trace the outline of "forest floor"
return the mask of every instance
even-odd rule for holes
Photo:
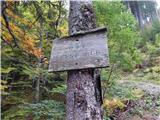
[[[132,101],[132,99],[130,103],[131,104],[126,105],[128,106],[126,110],[122,112],[119,113],[118,117],[115,117],[119,120],[160,120],[160,85],[159,83],[160,75],[159,73],[157,77],[155,82],[155,80],[149,80],[145,79],[145,77],[148,73],[144,75],[140,74],[143,72],[139,71],[135,73],[133,73],[129,75],[124,76],[121,80],[117,81],[118,85],[120,85],[123,89],[123,87],[126,88],[126,87],[129,88],[136,89],[138,95],[139,94],[141,96],[140,98]]]

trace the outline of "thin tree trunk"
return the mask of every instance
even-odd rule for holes
[[[40,91],[40,82],[39,77],[36,82],[36,93],[35,98],[36,102],[39,102],[39,97],[40,93],[39,95]]]
[[[82,70],[73,70],[68,72],[68,76],[67,85],[68,85],[67,92],[67,120],[102,120],[102,115],[101,104],[97,98],[99,98],[97,96],[96,87],[98,86],[95,79],[96,78],[94,74],[94,69],[86,69]],[[69,25],[69,33],[70,35],[75,33],[79,31],[83,31],[95,28],[96,26],[95,21],[95,17],[94,12],[92,6],[92,2],[88,0],[84,1],[70,1],[70,6]]]
[[[36,102],[39,102],[40,98],[40,81],[43,79],[42,76],[43,78],[42,73],[39,73],[39,75],[36,82],[36,91],[35,98]],[[39,38],[40,39],[39,48],[42,49],[42,45],[43,35],[42,37],[43,29],[43,25],[41,21],[40,25]],[[38,61],[38,68],[41,68],[42,66],[42,58],[40,57]],[[40,72],[41,72],[41,71],[40,70]]]

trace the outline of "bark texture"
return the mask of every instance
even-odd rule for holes
[[[95,88],[99,86],[100,86],[100,78],[99,81],[99,85],[97,85],[97,80],[99,80],[94,78],[99,78],[94,74],[96,70],[92,69],[85,69],[83,70],[73,70],[68,72],[68,76],[67,85],[68,86],[67,91],[67,120],[102,120],[102,112],[101,108],[100,97],[99,98],[100,93],[98,89]],[[93,2],[85,0],[87,1],[70,1],[70,5],[69,24],[69,33],[70,35],[75,33],[79,31],[83,31],[95,28],[96,26],[95,17],[94,12],[92,7],[92,3]]]
[[[70,35],[75,33],[79,31],[83,31],[91,29],[96,28],[95,16],[92,6],[92,2],[89,0],[85,0],[87,1],[70,1],[70,7],[69,22],[69,33]]]

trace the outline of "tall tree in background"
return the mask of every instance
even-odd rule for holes
[[[139,24],[139,25],[142,29],[143,25],[143,20],[142,13],[140,8],[139,3],[138,1],[124,1],[124,2],[133,14],[137,20]]]
[[[128,11],[126,7],[119,1],[114,2],[108,1],[94,1],[95,11],[96,11],[97,23],[98,26],[106,26],[109,32],[107,34],[109,47],[110,57],[109,55],[110,61],[111,63],[115,63],[122,69],[126,71],[129,71],[133,69],[135,64],[137,64],[137,62],[139,62],[138,50],[135,47],[139,40],[139,35],[137,27],[137,23],[132,13]]]
[[[67,92],[67,120],[102,120],[102,116],[101,105],[97,98],[95,86],[96,82],[94,78],[94,69],[86,69],[82,70],[73,70],[68,72],[68,76],[67,85],[68,85]],[[69,33],[70,35],[75,33],[79,31],[83,31],[95,28],[96,26],[95,17],[94,12],[92,6],[92,2],[89,0],[87,1],[70,1],[70,5],[69,24]]]
[[[152,0],[154,1],[123,1],[123,3],[127,6],[128,10],[129,8],[130,10],[137,20],[141,29],[142,28],[146,25],[144,24],[147,24],[149,22],[154,22],[152,21],[156,19],[160,16],[158,16],[157,8],[157,4],[156,0]]]

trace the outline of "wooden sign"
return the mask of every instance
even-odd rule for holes
[[[108,51],[106,33],[106,28],[97,28],[99,29],[94,29],[90,31],[84,32],[80,32],[70,36],[57,39],[53,41],[53,46],[51,54],[50,62],[49,67],[49,71],[62,71],[78,69],[93,68],[98,68],[105,67],[109,66]]]

